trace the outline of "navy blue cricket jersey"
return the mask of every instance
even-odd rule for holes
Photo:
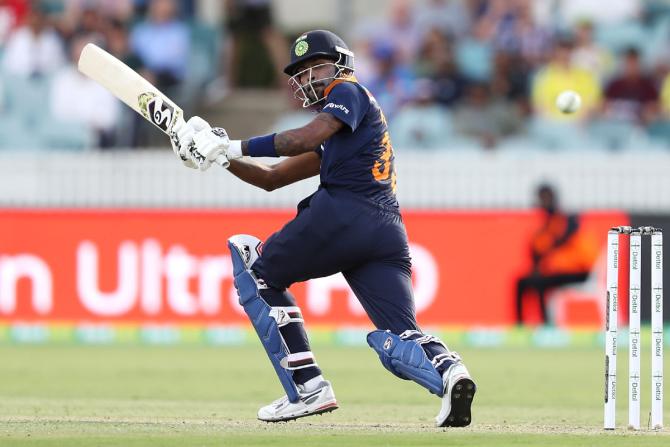
[[[350,191],[377,203],[398,208],[398,203],[395,196],[396,176],[394,166],[394,156],[389,135],[387,123],[382,111],[374,98],[366,89],[351,78],[351,80],[336,80],[326,88],[326,99],[322,112],[332,114],[347,126],[328,139],[317,151],[322,157],[320,179],[322,186],[328,189],[341,189]]]

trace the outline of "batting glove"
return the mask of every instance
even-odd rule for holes
[[[173,150],[177,156],[181,159],[184,165],[190,168],[198,169],[198,164],[194,162],[189,153],[193,143],[194,136],[200,131],[207,129],[211,129],[211,126],[203,119],[197,116],[194,116],[186,122],[183,120],[178,120],[173,127],[170,135]]]
[[[230,143],[227,133],[223,128],[216,127],[202,130],[196,133],[193,139],[193,143],[189,151],[189,157],[201,171],[205,171],[216,161],[224,168],[228,166],[227,153]]]

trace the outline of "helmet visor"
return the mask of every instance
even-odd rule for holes
[[[339,61],[319,64],[314,65],[299,71],[289,78],[289,85],[293,91],[294,97],[302,102],[302,106],[305,108],[315,105],[325,100],[324,93],[326,87],[335,79],[342,79],[348,76],[351,69],[345,66],[340,64]],[[332,66],[331,76],[323,76],[316,78],[317,72],[322,72],[327,70],[318,70],[320,67]],[[305,79],[303,84],[300,79]]]

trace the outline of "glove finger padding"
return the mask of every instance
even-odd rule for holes
[[[197,167],[189,157],[181,149],[183,139],[191,139],[193,138],[188,136],[190,127],[182,118],[176,121],[169,135],[173,151],[182,161],[185,166],[193,169],[197,169]]]
[[[198,116],[195,116],[191,118],[182,126],[177,130],[177,136],[179,140],[179,155],[187,166],[197,169],[204,170],[199,164],[190,154],[193,143],[194,136],[199,132],[211,129],[211,127],[207,121]]]
[[[176,121],[171,130],[169,135],[172,147],[175,154],[179,156],[179,149],[180,133],[183,132],[184,127],[186,127],[186,122],[180,118],[176,120]]]
[[[195,139],[190,146],[188,150],[188,155],[193,163],[194,163],[199,170],[204,171],[211,167],[212,162],[202,155],[198,149]]]
[[[214,128],[212,129],[206,129],[199,132],[193,137],[193,144],[189,151],[189,156],[201,171],[207,170],[216,159],[222,156],[225,157],[230,143],[225,130],[221,128]]]
[[[210,124],[199,116],[194,116],[187,121],[188,127],[192,130],[194,134],[203,130],[207,129],[211,129]]]

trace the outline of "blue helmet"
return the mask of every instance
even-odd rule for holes
[[[287,75],[292,76],[296,73],[297,66],[302,63],[309,60],[322,57],[330,59],[337,64],[353,72],[354,70],[354,54],[349,49],[343,40],[335,34],[326,30],[314,30],[305,33],[298,37],[291,47],[290,54],[290,63],[285,67],[284,71]]]

